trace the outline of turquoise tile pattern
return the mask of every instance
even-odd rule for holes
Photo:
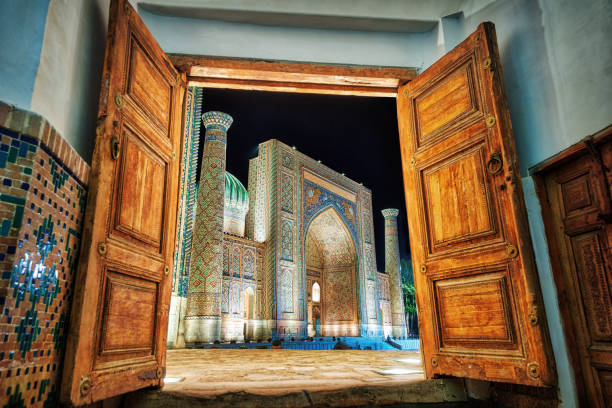
[[[43,119],[30,113],[10,108],[8,112],[20,121],[16,124],[3,116],[8,106],[0,103],[0,407],[58,407],[59,382],[75,271],[79,252],[82,217],[86,198],[86,181],[77,176],[89,167]]]

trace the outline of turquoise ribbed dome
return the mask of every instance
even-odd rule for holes
[[[249,200],[248,194],[246,189],[238,179],[230,173],[226,171],[225,174],[225,208],[228,209],[230,208],[239,213],[243,212],[246,214],[248,210]]]
[[[230,234],[240,236],[244,236],[245,224],[245,218],[249,208],[249,200],[247,191],[241,182],[233,175],[226,171],[225,174],[224,211],[224,232]]]

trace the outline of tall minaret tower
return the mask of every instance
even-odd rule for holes
[[[204,141],[195,223],[193,231],[187,305],[185,321],[185,343],[210,342],[221,339],[221,304],[223,261],[222,251],[223,239],[224,207],[227,131],[233,121],[232,117],[224,113],[212,111],[202,114],[202,120],[206,130]]]
[[[392,333],[394,338],[405,338],[407,334],[405,322],[405,313],[401,285],[401,278],[399,248],[397,223],[398,209],[384,209],[382,212],[385,222],[385,271],[389,276],[390,295],[392,320]]]

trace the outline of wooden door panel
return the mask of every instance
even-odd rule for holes
[[[111,0],[108,35],[89,194],[84,223],[82,251],[76,281],[62,385],[62,400],[73,405],[83,405],[141,388],[163,384],[171,278],[176,222],[179,163],[174,159],[180,149],[182,109],[185,89],[185,78],[178,74],[130,5],[127,0]]]
[[[116,229],[126,234],[135,240],[151,246],[159,252],[161,244],[162,232],[162,226],[165,225],[164,203],[168,199],[166,186],[167,182],[169,165],[162,157],[143,143],[142,139],[126,127],[122,142],[121,161],[120,171],[116,179],[118,187],[116,209]]]
[[[102,326],[100,331],[101,335],[99,355],[105,356],[130,353],[148,355],[152,354],[154,345],[155,312],[157,301],[158,283],[140,279],[135,279],[127,275],[115,272],[109,272],[107,278],[104,299],[104,306]],[[123,336],[113,335],[119,332],[124,332]]]
[[[155,281],[161,281],[165,270],[165,259],[158,256],[153,258],[150,254],[138,252],[133,246],[127,246],[125,242],[109,239],[106,244],[107,250],[107,257],[110,259],[120,259],[122,265],[129,265],[131,276],[140,276],[148,278]]]
[[[481,244],[479,238],[497,234],[498,230],[496,219],[495,208],[492,204],[490,189],[486,180],[484,167],[486,159],[485,148],[482,139],[479,143],[459,152],[453,151],[449,156],[431,163],[427,163],[427,167],[420,169],[419,180],[422,185],[427,231],[429,251],[428,255],[435,255],[442,251],[447,251],[456,248],[458,243],[461,250],[467,249],[465,245],[469,240],[469,246],[476,246]]]
[[[571,237],[570,239],[574,257],[576,270],[578,274],[577,284],[581,295],[587,325],[593,342],[612,342],[612,295],[611,267],[606,264],[604,243],[606,239],[602,231],[594,231]]]
[[[129,55],[126,94],[129,98],[128,100],[132,102],[140,108],[142,113],[167,136],[169,133],[169,123],[172,112],[172,86],[170,82],[176,82],[172,77],[168,78],[169,71],[166,67],[157,65],[144,49],[136,36],[136,33],[131,32],[128,55]]]
[[[603,397],[604,404],[609,407],[612,406],[612,370],[608,369],[600,369],[602,370],[597,370],[597,372],[601,386]]]
[[[436,280],[432,277],[432,284],[437,302],[437,308],[436,312],[440,334],[440,348],[453,348],[457,351],[471,352],[473,348],[488,349],[495,353],[502,349],[518,350],[520,346],[516,341],[516,330],[514,323],[516,318],[513,314],[512,302],[510,296],[507,270],[502,270],[486,272],[478,271],[471,275],[462,274],[461,276]]]
[[[447,134],[483,116],[480,90],[475,75],[476,60],[474,54],[466,54],[449,69],[431,80],[421,84],[415,83],[413,94],[414,104],[415,131],[416,135],[415,142],[416,150],[429,143],[435,142]]]
[[[415,269],[415,286],[427,376],[450,375],[539,386],[554,384],[556,380],[548,333],[537,276],[516,160],[514,141],[504,94],[494,28],[491,23],[484,23],[462,43],[409,83],[400,88],[398,95],[398,117],[412,256]]]

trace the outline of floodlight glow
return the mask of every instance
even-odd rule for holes
[[[419,365],[421,364],[421,360],[420,359],[410,358],[407,358],[403,359],[394,359],[394,361],[396,361],[406,363]]]
[[[376,372],[383,375],[400,375],[417,374],[421,374],[424,372],[421,370],[410,369],[400,368],[392,368],[388,369],[382,370],[377,370]]]
[[[180,382],[184,380],[184,377],[165,377],[164,380],[165,383],[176,383]]]

